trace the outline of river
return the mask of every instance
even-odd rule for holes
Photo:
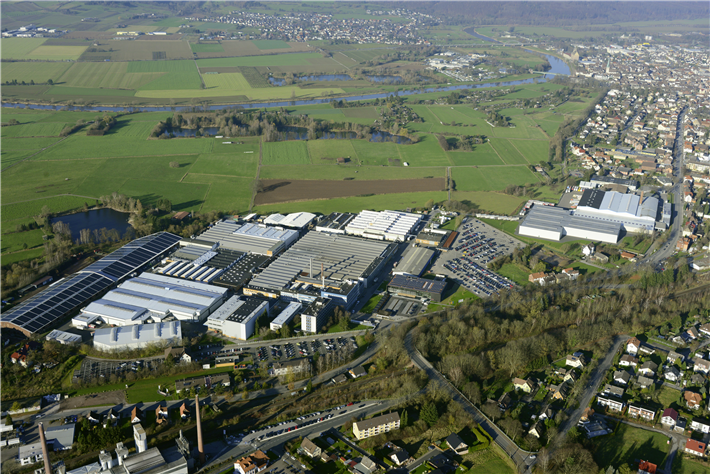
[[[340,100],[355,101],[381,99],[392,95],[409,96],[426,93],[508,86],[527,84],[538,82],[544,82],[552,75],[522,80],[495,82],[479,84],[471,84],[453,85],[441,87],[432,87],[401,91],[394,94],[390,93],[384,93],[322,99],[300,100],[254,103],[242,103],[215,105],[210,106],[208,110],[219,110],[233,108],[240,108],[244,109],[255,108],[289,107],[304,105],[312,105],[329,103],[333,100]],[[152,112],[191,111],[194,106],[172,107],[119,107],[103,106],[87,107],[10,103],[3,103],[1,107],[14,108],[25,108],[43,110],[80,110],[102,112],[126,112],[131,111]],[[549,72],[554,74],[569,75],[570,69],[564,61],[551,55],[525,50],[532,53],[539,54],[547,58],[552,68]],[[472,27],[464,31],[473,36],[500,45],[499,41],[475,33]]]
[[[84,229],[95,230],[99,230],[103,228],[110,230],[116,229],[122,238],[130,226],[128,219],[130,214],[107,208],[93,210],[52,218],[49,223],[62,222],[68,224],[74,241],[80,238],[80,231]]]

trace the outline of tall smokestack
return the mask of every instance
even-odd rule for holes
[[[48,449],[42,421],[38,425],[40,439],[43,457],[44,462],[45,474],[52,474],[51,464],[50,462]]]
[[[201,465],[205,463],[205,456],[204,452],[202,432],[201,421],[200,407],[199,402],[199,395],[196,395],[195,399],[196,407],[197,436],[198,438],[198,449],[200,461]]]

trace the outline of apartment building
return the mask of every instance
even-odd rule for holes
[[[396,412],[382,415],[369,419],[353,423],[353,433],[358,440],[359,440],[378,435],[392,430],[399,429],[400,425],[400,415]]]

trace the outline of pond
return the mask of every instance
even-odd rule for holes
[[[68,224],[74,241],[80,238],[80,231],[84,229],[97,230],[104,228],[111,230],[116,229],[122,238],[130,226],[128,219],[130,214],[113,210],[108,208],[99,209],[62,216],[50,219],[50,223],[61,222]]]
[[[323,74],[321,75],[314,75],[300,76],[295,78],[296,81],[347,81],[352,80],[352,77],[346,74]],[[286,84],[286,79],[280,78],[269,77],[269,82],[274,85],[278,86],[282,86]]]

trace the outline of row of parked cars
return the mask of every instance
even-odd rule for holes
[[[505,247],[499,247],[493,238],[487,238],[481,233],[470,231],[464,231],[465,238],[459,240],[460,244],[455,249],[461,252],[465,255],[483,263],[486,263],[500,255]]]
[[[464,256],[452,260],[446,263],[444,267],[461,279],[465,286],[477,293],[482,293],[488,296],[498,292],[502,289],[509,288],[513,288],[514,284],[509,280],[473,262],[471,258]]]

